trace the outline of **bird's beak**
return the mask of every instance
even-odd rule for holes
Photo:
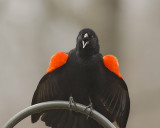
[[[83,41],[85,40],[89,37],[87,32],[86,34],[85,32],[85,34],[82,41],[83,47],[84,49],[88,43],[89,45],[89,41],[85,41],[87,42]]]
[[[89,41],[86,42],[82,41],[83,47],[84,49],[88,43],[89,45]]]
[[[85,32],[84,38],[88,38],[89,37],[87,32],[86,34]]]

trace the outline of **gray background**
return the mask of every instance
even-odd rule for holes
[[[101,51],[102,55],[109,54],[113,54],[118,57],[120,65],[120,71],[128,86],[131,99],[131,111],[128,122],[128,128],[153,128],[159,126],[160,116],[160,84],[159,80],[160,70],[160,53],[159,49],[160,45],[160,1],[156,0],[77,0],[0,0],[0,117],[0,127],[12,116],[21,110],[29,106],[31,102],[32,96],[41,77],[43,76],[47,69],[50,58],[55,52],[60,51],[66,52],[75,47],[75,40],[79,31],[83,28],[88,27],[94,29],[98,36],[100,41]],[[40,122],[31,125],[30,116],[17,125],[16,128],[41,128],[45,127],[44,123]]]

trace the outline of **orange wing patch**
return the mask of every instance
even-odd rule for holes
[[[66,63],[69,56],[69,55],[63,52],[57,52],[56,54],[52,56],[50,61],[48,69],[46,73],[46,74],[53,71],[59,67],[65,64]]]
[[[103,62],[106,67],[111,71],[117,75],[121,78],[123,79],[119,71],[119,65],[118,60],[115,56],[111,55],[107,55],[103,57]]]

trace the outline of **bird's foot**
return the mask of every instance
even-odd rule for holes
[[[74,105],[75,108],[77,108],[76,103],[71,95],[69,98],[69,107],[71,112]]]
[[[90,98],[89,97],[90,104],[83,110],[86,111],[88,109],[90,109],[90,111],[88,115],[87,116],[87,120],[90,116],[91,114],[92,116],[93,111],[92,113],[93,109],[93,105]]]

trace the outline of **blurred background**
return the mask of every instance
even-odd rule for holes
[[[0,0],[0,83],[0,128],[15,114],[26,107],[30,106],[32,97],[39,81],[46,71],[49,63],[50,58],[55,52],[62,51],[66,52],[75,47],[77,34],[83,27],[92,28],[97,34],[99,38],[102,54],[113,54],[118,57],[120,65],[120,71],[128,86],[131,100],[131,110],[127,126],[129,128],[150,128],[159,127],[160,115],[160,80],[159,82],[160,71],[160,1],[156,0],[76,0]],[[43,128],[45,127],[44,123],[40,121],[32,125],[29,117],[17,124],[15,128]]]

